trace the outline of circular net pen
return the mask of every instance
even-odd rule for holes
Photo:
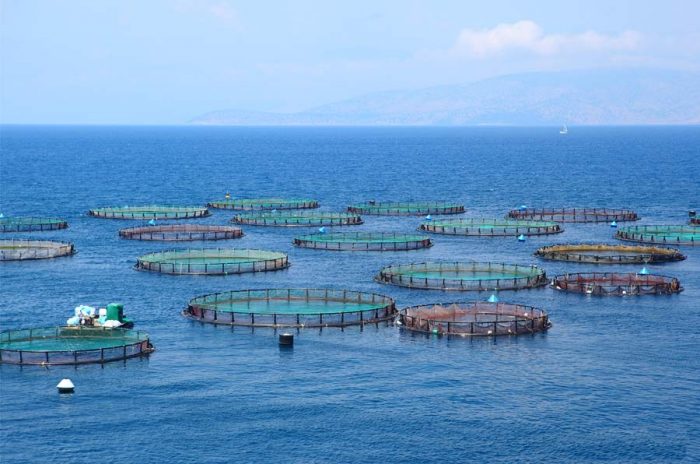
[[[0,332],[0,363],[30,365],[68,365],[111,362],[150,354],[154,349],[147,334],[141,331],[116,328],[79,327],[52,327],[15,330]]]
[[[68,228],[68,224],[65,220],[54,218],[22,217],[4,217],[0,219],[0,232],[19,232],[42,231],[48,231]]]
[[[695,246],[700,245],[700,227],[684,225],[646,225],[644,226],[633,226],[621,228],[616,232],[616,238],[622,240],[644,243],[670,245],[679,245]]]
[[[421,305],[402,309],[399,315],[399,321],[404,329],[414,332],[429,333],[452,336],[460,336],[465,337],[530,334],[547,330],[552,326],[545,311],[534,307],[509,303],[473,302],[457,302],[452,303]]]
[[[453,202],[435,201],[409,202],[381,202],[370,201],[348,206],[347,210],[352,213],[358,214],[377,215],[399,216],[422,215],[433,214],[437,215],[458,214],[464,213],[465,209],[464,206]]]
[[[438,234],[455,235],[477,237],[499,237],[524,235],[528,236],[554,234],[563,232],[562,228],[556,222],[542,221],[483,219],[456,219],[452,220],[441,220],[425,222],[420,225],[419,229],[425,231]]]
[[[231,226],[202,225],[186,224],[176,224],[174,225],[150,226],[121,229],[119,232],[120,237],[126,239],[153,241],[203,241],[233,239],[241,238],[244,234],[240,228]]]
[[[307,211],[283,211],[281,212],[255,212],[239,214],[234,217],[232,221],[239,224],[262,226],[293,227],[309,227],[358,225],[364,223],[359,215],[347,213],[309,212]]]
[[[599,244],[569,244],[542,247],[535,252],[535,256],[543,259],[561,261],[598,264],[629,264],[658,263],[680,261],[687,258],[676,249],[658,247]]]
[[[402,251],[422,249],[432,246],[432,240],[426,236],[414,234],[384,233],[354,232],[356,233],[318,233],[305,235],[294,238],[293,243],[297,247],[337,251]]]
[[[626,273],[570,273],[557,276],[552,280],[552,285],[555,289],[568,292],[607,296],[646,295],[671,294],[679,292],[683,290],[678,279],[661,275]]]
[[[420,289],[467,291],[512,290],[540,287],[547,284],[546,272],[538,267],[486,262],[428,262],[423,263],[400,265],[394,265],[383,268],[375,278],[377,282],[405,287]]]
[[[0,240],[0,261],[30,260],[54,258],[65,256],[69,256],[75,253],[75,249],[73,243],[58,241],[32,240],[15,239]]]
[[[179,275],[222,275],[279,270],[289,267],[288,257],[285,253],[261,250],[220,248],[210,248],[206,249],[191,249],[175,250],[152,253],[137,258],[136,269],[140,270]]]
[[[206,205],[212,208],[249,211],[254,210],[278,210],[301,209],[311,209],[320,207],[318,201],[311,199],[294,199],[272,198],[261,198],[259,199],[228,199],[210,202]]]
[[[538,220],[561,222],[583,223],[592,222],[611,222],[634,221],[639,219],[638,215],[634,211],[623,209],[591,208],[551,209],[545,209],[526,208],[522,209],[511,210],[507,215],[508,218],[515,219]]]
[[[343,290],[315,289],[265,289],[263,290],[250,290],[232,291],[201,296],[193,299],[182,313],[187,317],[204,322],[241,326],[278,328],[285,327],[305,328],[324,327],[341,327],[377,323],[393,319],[397,312],[393,299],[381,295]]]
[[[188,219],[206,217],[211,214],[206,207],[188,207],[162,206],[155,205],[151,206],[134,206],[114,207],[98,208],[89,211],[89,215],[97,218],[118,219],[140,220],[159,219],[157,220],[172,219]]]

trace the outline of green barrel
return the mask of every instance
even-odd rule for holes
[[[123,311],[124,305],[120,303],[111,303],[106,306],[107,314],[107,320],[113,320],[122,322],[123,317]]]

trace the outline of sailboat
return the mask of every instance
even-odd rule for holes
[[[568,129],[565,123],[561,129],[560,129],[559,133],[563,135],[567,134],[568,133]]]

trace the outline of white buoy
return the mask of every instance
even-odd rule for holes
[[[326,232],[325,227],[320,227],[318,230],[319,233],[324,234]]]
[[[518,241],[520,242],[524,242],[526,239],[526,237],[522,234],[518,236]]]
[[[643,267],[639,272],[640,275],[648,275],[649,273],[649,272],[646,267]]]
[[[527,206],[525,205],[521,205],[519,208],[520,211],[525,211],[527,208]]]
[[[152,219],[148,221],[148,224],[153,226],[157,224],[156,223],[155,219]]]
[[[613,220],[610,224],[610,227],[615,228],[617,227],[617,225],[616,221]]]
[[[0,213],[0,218],[4,218],[4,214],[2,213]]]
[[[424,218],[428,221],[431,221],[432,219],[431,215],[429,214]]]
[[[64,378],[57,384],[57,388],[59,393],[73,393],[75,388],[75,387],[71,380],[66,378]]]
[[[499,300],[495,293],[489,297],[487,301],[491,303],[497,303]]]

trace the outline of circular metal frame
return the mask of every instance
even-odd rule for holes
[[[668,248],[645,246],[637,246],[602,244],[565,244],[541,247],[533,254],[540,258],[550,260],[597,264],[634,264],[670,262],[683,260],[687,257],[675,249]]]
[[[681,246],[696,246],[700,245],[700,227],[689,225],[644,225],[640,226],[630,226],[619,229],[614,237],[620,240],[642,243]]]
[[[649,274],[623,273],[597,273],[570,273],[556,276],[552,281],[551,286],[558,290],[569,292],[603,296],[652,295],[680,293],[683,289],[679,280],[673,277]]]
[[[206,205],[212,208],[247,211],[260,210],[277,210],[300,209],[311,209],[320,207],[318,201],[311,199],[295,199],[273,198],[257,198],[253,199],[228,199],[210,202]]]
[[[464,213],[465,209],[464,206],[454,202],[438,201],[395,202],[383,202],[370,201],[362,203],[354,204],[347,207],[348,212],[357,214],[374,215],[402,216],[423,215],[433,214],[437,215],[458,214]]]
[[[624,209],[592,208],[575,208],[547,209],[525,208],[512,210],[508,212],[507,217],[514,219],[540,220],[560,222],[582,223],[593,222],[612,222],[635,221],[640,219],[636,212],[630,210]]]
[[[56,218],[22,217],[4,217],[0,219],[0,232],[4,233],[11,232],[47,231],[64,229],[68,228],[68,224],[65,220]]]
[[[453,235],[476,237],[499,237],[524,235],[529,236],[561,233],[563,230],[556,222],[494,219],[446,219],[421,223],[419,230],[438,234]]]
[[[293,244],[298,247],[336,251],[406,251],[427,248],[432,246],[432,240],[427,236],[412,234],[389,233],[353,232],[339,233],[317,233],[294,237]]]
[[[118,232],[120,237],[126,239],[152,241],[205,241],[216,240],[235,239],[243,237],[243,232],[240,227],[211,225],[185,224],[170,224],[168,225],[142,226],[122,229]]]
[[[354,225],[359,225],[363,223],[362,219],[359,215],[347,213],[337,213],[306,211],[292,211],[274,212],[263,211],[259,212],[254,212],[238,214],[232,219],[233,223],[260,226],[295,227],[343,226]]]
[[[11,261],[28,260],[47,259],[65,256],[69,256],[75,254],[75,249],[72,243],[60,241],[37,240],[29,239],[0,239],[0,261]]]
[[[198,207],[194,206],[190,207],[165,206],[157,205],[147,205],[145,206],[107,207],[93,209],[88,212],[90,216],[99,218],[108,219],[139,220],[147,220],[152,219],[156,220],[173,219],[186,219],[207,217],[211,214],[206,207]]]
[[[224,248],[206,248],[202,249],[189,249],[171,250],[146,254],[138,258],[135,268],[141,270],[176,275],[223,275],[270,271],[285,269],[289,266],[288,256],[280,252],[261,250]]]

